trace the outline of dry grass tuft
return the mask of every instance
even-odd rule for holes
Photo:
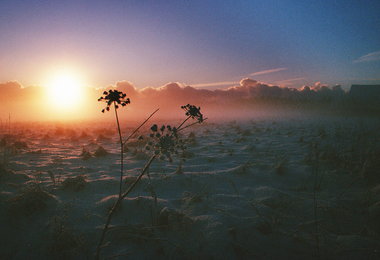
[[[106,156],[108,153],[103,147],[99,145],[96,149],[94,153],[95,156],[97,157]]]
[[[9,208],[9,212],[11,217],[18,217],[25,216],[27,217],[37,212],[42,212],[47,206],[47,202],[52,196],[48,192],[44,190],[37,184],[33,184],[33,185],[21,191],[21,193],[12,198],[8,199],[11,204]]]
[[[80,191],[84,189],[87,183],[83,175],[78,175],[77,177],[73,178],[70,177],[63,181],[62,185],[62,189],[66,190],[64,189],[75,191]]]
[[[134,149],[132,153],[131,154],[132,157],[134,157],[134,159],[139,160],[146,160],[150,158],[146,153],[139,149]]]
[[[80,255],[84,258],[86,254],[85,245],[85,240],[78,232],[75,228],[69,228],[68,217],[69,217],[70,207],[64,209],[64,211],[54,216],[49,220],[48,225],[49,230],[47,234],[51,244],[48,248],[53,259],[72,259],[76,258]]]

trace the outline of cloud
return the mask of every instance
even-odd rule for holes
[[[295,79],[291,79],[283,80],[275,82],[275,84],[283,86],[292,85],[293,85],[295,81],[303,80],[307,78],[293,78]]]
[[[251,78],[244,78],[240,82],[225,89],[217,89],[213,90],[197,88],[176,82],[171,82],[159,88],[147,87],[139,90],[129,81],[119,81],[102,89],[96,89],[92,87],[85,87],[81,107],[72,112],[76,118],[80,118],[83,112],[82,118],[102,120],[107,119],[113,120],[111,113],[105,115],[100,112],[105,105],[97,100],[104,90],[117,89],[124,92],[131,100],[131,104],[120,110],[120,116],[128,120],[145,118],[156,109],[160,109],[156,116],[164,119],[183,118],[182,105],[193,104],[201,107],[206,116],[212,114],[216,117],[224,117],[225,113],[233,117],[245,114],[239,112],[244,111],[249,114],[253,111],[259,111],[261,105],[264,110],[278,105],[299,100],[324,100],[338,98],[346,94],[338,84],[332,88],[319,82],[312,86],[305,86],[300,89],[267,85]],[[5,83],[0,83],[0,95],[2,100],[0,109],[0,117],[4,117],[10,112],[31,120],[37,120],[41,118],[41,114],[50,119],[57,119],[51,108],[46,105],[46,87],[31,86],[24,88],[17,80]]]
[[[360,57],[356,60],[352,62],[354,63],[358,63],[369,62],[376,61],[380,60],[380,51],[375,52],[371,53],[370,53],[366,55]]]
[[[259,75],[272,73],[280,71],[286,70],[289,68],[278,68],[276,69],[266,70],[258,72],[252,73],[251,72],[250,76],[254,76]]]
[[[21,83],[15,80],[16,81],[11,81],[4,83],[0,83],[0,88],[1,94],[7,95],[8,92],[12,93],[13,92],[20,90],[22,87]],[[7,100],[5,99],[1,98],[3,99],[1,100]],[[2,97],[4,97],[3,95]]]
[[[139,97],[140,94],[138,89],[136,87],[135,88],[131,82],[127,81],[123,80],[125,81],[118,81],[115,86],[110,85],[108,88],[116,88],[120,91],[125,92],[123,93],[128,93],[128,97],[132,98]]]
[[[191,84],[192,87],[197,88],[214,87],[224,86],[228,85],[230,86],[235,84],[239,82],[235,81],[237,82],[231,81],[226,81],[224,82],[207,83],[199,84]]]
[[[15,81],[11,81],[4,83],[0,83],[0,92],[1,102],[4,103],[11,103],[17,101],[22,101],[26,103],[34,101],[40,97],[43,93],[45,88],[40,86],[32,86],[25,88],[21,83],[16,80]]]
[[[245,78],[240,81],[240,86],[244,88],[252,87],[256,86],[257,82],[258,83],[257,81],[250,78]],[[238,88],[237,86],[234,88]]]

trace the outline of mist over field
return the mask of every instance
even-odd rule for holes
[[[280,255],[290,259],[335,258],[340,257],[378,259],[380,228],[378,220],[380,216],[380,153],[379,86],[353,85],[348,93],[338,85],[331,87],[318,83],[298,89],[268,85],[249,78],[243,78],[239,85],[214,90],[200,89],[178,83],[170,83],[158,88],[147,87],[140,90],[127,81],[120,81],[101,90],[86,86],[62,99],[46,87],[37,86],[23,87],[17,81],[0,84],[0,95],[7,98],[1,104],[0,151],[0,206],[2,210],[0,231],[9,236],[0,238],[0,259],[24,259],[28,257],[43,259],[78,259],[98,257],[103,260],[109,256],[159,259],[178,258],[278,259]],[[108,96],[110,90],[117,90],[127,94],[118,100],[129,98],[131,103],[114,110],[115,103],[107,104],[101,97]],[[183,106],[188,104],[195,105],[192,117]],[[158,108],[158,112],[140,128],[142,122]],[[183,126],[181,130],[170,132],[173,126]]]
[[[113,218],[103,244],[100,260],[115,256],[140,259],[194,258],[239,259],[278,259],[280,255],[288,259],[340,258],[357,259],[379,259],[380,178],[379,174],[380,136],[380,122],[377,117],[354,117],[315,113],[297,115],[293,113],[270,113],[244,119],[231,115],[223,120],[215,120],[215,115],[202,108],[206,121],[180,132],[180,138],[186,142],[187,152],[172,156],[173,161],[156,159],[135,188],[121,203]],[[7,259],[93,259],[108,215],[118,197],[120,181],[120,147],[115,121],[104,122],[103,116],[114,120],[113,110],[104,114],[98,110],[98,121],[89,123],[12,123],[9,130],[3,126],[0,138],[0,223],[0,232],[7,235],[0,237],[0,258]],[[122,183],[123,191],[127,190],[137,178],[153,153],[148,148],[152,124],[177,126],[181,121],[175,119],[163,121],[155,116],[123,146],[124,177]],[[126,139],[141,122],[131,123],[122,115],[122,134]],[[187,117],[179,108],[182,120]]]

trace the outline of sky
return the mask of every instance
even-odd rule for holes
[[[3,122],[12,113],[13,118],[28,119],[87,118],[90,113],[95,118],[100,107],[93,105],[104,89],[115,88],[123,89],[136,98],[129,107],[129,111],[146,111],[138,102],[149,107],[145,114],[170,102],[192,100],[204,104],[216,100],[223,103],[239,103],[243,98],[266,95],[283,95],[297,98],[310,96],[317,97],[329,95],[336,97],[342,90],[349,91],[351,84],[380,84],[380,4],[379,0],[295,1],[245,1],[241,0],[227,1],[158,1],[127,0],[103,1],[82,1],[36,0],[32,1],[0,0],[0,118]]]
[[[380,4],[379,0],[355,1],[348,0],[328,1],[240,1],[142,1],[138,0],[112,1],[36,1],[0,0],[0,34],[0,82],[18,81],[23,87],[51,84],[55,75],[64,72],[74,74],[79,83],[99,88],[127,79],[137,88],[160,87],[171,82],[178,82],[198,88],[214,89],[231,87],[246,77],[268,84],[298,88],[318,82],[332,86],[339,83],[347,91],[351,84],[380,84]]]

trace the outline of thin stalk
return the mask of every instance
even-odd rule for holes
[[[124,141],[123,145],[124,147],[124,144],[138,131],[151,117],[160,109],[156,109],[138,128],[135,129],[137,130],[133,131],[131,135]]]
[[[337,198],[337,199],[341,199],[339,198],[345,193],[343,192],[347,191],[347,189],[353,185],[357,180],[361,178],[361,176],[360,176],[356,178],[348,185],[346,187],[339,195]]]
[[[196,125],[194,124],[198,124],[202,123],[198,121],[196,122],[183,127],[182,128],[177,130],[178,131],[180,131],[191,126]],[[209,118],[205,118],[205,120],[204,118],[202,122],[208,119]],[[180,125],[181,126],[182,126],[184,122]]]
[[[116,119],[118,130],[120,143],[121,145],[121,150],[120,155],[121,159],[121,167],[120,172],[121,170],[120,176],[120,180],[119,197],[120,197],[122,193],[122,189],[123,171],[123,144],[121,132],[118,116],[117,111],[116,104],[114,101],[114,106]]]
[[[102,247],[103,242],[108,228],[111,220],[117,209],[121,203],[124,198],[129,194],[141,179],[145,173],[146,173],[149,168],[150,164],[153,162],[157,155],[153,155],[145,166],[140,174],[135,181],[126,192],[119,196],[115,204],[111,210],[110,212],[101,237],[98,247],[95,257],[96,260],[98,260],[100,256],[100,254]]]
[[[316,194],[318,177],[319,159],[318,148],[316,143],[315,146],[315,152],[316,160],[315,173],[314,190],[313,194],[314,206],[314,214],[315,222],[316,242],[318,259],[320,259],[321,258],[320,253],[319,239],[318,230],[317,211],[317,203]]]
[[[123,199],[128,195],[141,179],[143,176],[148,170],[150,165],[154,160],[156,157],[156,155],[153,155],[143,169],[141,173],[136,180],[130,187],[128,190],[121,195],[121,199]]]
[[[116,103],[114,103],[116,120],[118,129],[119,136],[121,147],[121,165],[120,184],[119,195],[117,200],[114,206],[110,212],[107,221],[103,230],[102,236],[97,250],[95,258],[99,259],[102,246],[108,227],[112,218],[115,213],[121,202],[133,189],[141,179],[144,174],[148,171],[150,165],[154,160],[157,157],[154,155],[152,156],[147,164],[146,164],[141,173],[135,181],[125,193],[122,193],[123,168],[123,147],[126,142],[130,139],[132,135],[138,131],[159,109],[156,110],[130,135],[125,142],[123,142],[122,137],[121,130],[120,126],[117,112]]]
[[[191,116],[187,116],[189,117],[187,118],[177,127],[177,131],[179,131],[181,127],[185,122],[191,118]]]

